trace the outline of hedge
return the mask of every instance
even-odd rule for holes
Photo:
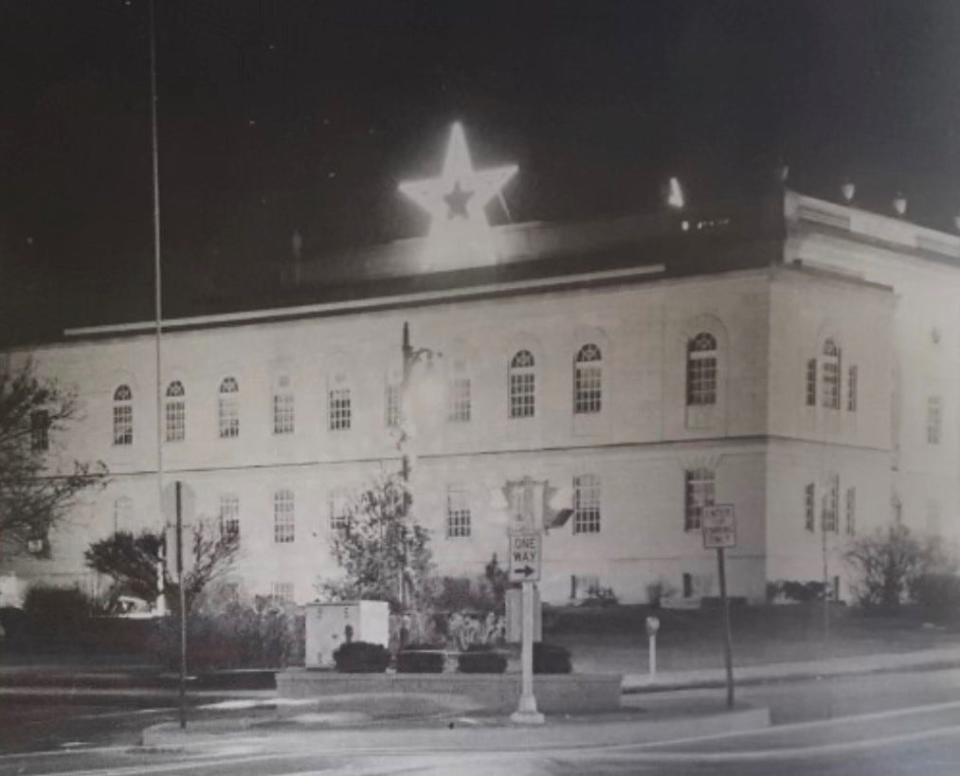
[[[390,661],[390,654],[387,648],[379,644],[357,641],[342,644],[333,654],[333,656],[337,671],[347,673],[384,673]]]
[[[499,652],[492,651],[489,647],[474,645],[458,656],[458,671],[462,673],[504,673],[507,666],[507,658]]]
[[[559,645],[541,642],[534,642],[533,647],[533,672],[537,674],[555,674],[572,673],[571,652],[564,647]]]
[[[445,655],[438,646],[427,644],[412,644],[397,653],[396,668],[399,673],[443,673],[445,661]]]

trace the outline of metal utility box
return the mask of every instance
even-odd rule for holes
[[[350,601],[337,603],[311,603],[306,605],[306,635],[305,664],[307,668],[330,668],[334,667],[333,652],[344,643],[350,641],[361,641],[389,646],[389,608],[385,601]]]

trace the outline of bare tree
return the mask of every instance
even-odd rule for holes
[[[128,594],[151,601],[158,592],[158,576],[162,563],[164,536],[159,533],[144,531],[138,537],[128,532],[117,532],[107,538],[91,544],[85,553],[85,560],[88,567],[113,579],[112,596]],[[230,571],[239,549],[238,534],[221,530],[205,520],[198,520],[189,533],[185,550],[187,568],[184,573],[184,590],[187,613],[191,611],[205,589]],[[172,565],[168,560],[164,583],[164,589],[171,609],[175,611],[179,600]],[[168,559],[172,557],[172,547],[166,552]]]
[[[411,500],[407,484],[400,475],[381,475],[347,504],[330,539],[331,553],[345,574],[341,579],[319,581],[317,586],[319,593],[331,600],[364,599],[389,601],[395,608],[404,601],[418,605],[427,592],[425,584],[432,569],[432,557],[429,547],[429,532],[418,524],[410,509]]]
[[[106,485],[107,469],[102,462],[89,463],[74,461],[54,467],[51,454],[64,432],[80,417],[75,392],[61,388],[55,381],[37,378],[30,362],[15,370],[0,364],[0,537],[6,551],[14,553],[30,551],[36,554],[49,554],[48,535],[51,529],[66,518],[82,492]]]

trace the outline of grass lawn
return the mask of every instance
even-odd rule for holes
[[[892,615],[866,615],[859,610],[835,605],[831,610],[830,639],[824,643],[824,620],[822,603],[775,606],[741,606],[731,609],[735,665],[751,665],[909,651],[945,647],[960,647],[960,628],[936,628],[924,625],[923,618],[908,610]],[[576,671],[646,672],[648,659],[645,617],[652,613],[660,619],[658,642],[658,670],[681,670],[721,667],[723,663],[721,619],[719,610],[660,610],[653,613],[647,606],[615,606],[590,608],[556,608],[544,612],[544,640],[561,644],[571,650]]]

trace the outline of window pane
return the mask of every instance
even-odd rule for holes
[[[234,494],[225,494],[220,497],[220,523],[221,533],[225,536],[239,538],[240,531],[239,510],[239,497]]]
[[[714,504],[715,475],[712,470],[702,468],[685,471],[685,506],[684,529],[689,531],[701,529],[703,508]]]
[[[348,430],[351,426],[351,400],[349,388],[338,388],[329,391],[328,401],[329,407],[329,426],[330,430]]]
[[[274,434],[286,434],[293,433],[295,428],[295,407],[293,394],[289,393],[279,393],[274,395],[273,400],[273,408],[274,430]]]
[[[593,475],[585,475],[574,478],[574,509],[573,534],[600,533],[600,483],[599,478]]]
[[[282,490],[274,494],[274,539],[276,543],[292,543],[295,539],[295,524],[294,497],[292,492],[288,490]]]
[[[468,422],[471,417],[471,382],[469,377],[455,377],[449,383],[449,397],[448,420],[452,422]]]
[[[512,359],[509,374],[509,417],[514,418],[534,417],[535,412],[535,383],[534,360],[532,354],[525,350],[517,353]]]
[[[467,493],[462,486],[457,485],[448,487],[447,496],[447,538],[465,538],[471,536],[471,513]]]

